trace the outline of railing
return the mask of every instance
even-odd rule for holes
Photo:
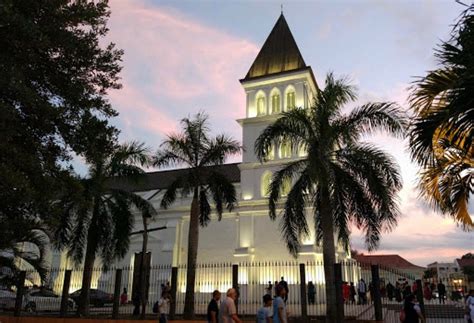
[[[212,263],[196,265],[195,306],[195,313],[199,315],[206,314],[207,306],[213,291],[218,290],[224,294],[231,287],[237,288],[239,295],[237,303],[239,315],[253,317],[262,303],[262,296],[270,291],[273,296],[276,284],[283,278],[288,284],[287,308],[293,317],[313,317],[324,316],[326,312],[326,293],[323,262],[317,261],[304,263],[275,261],[271,262]],[[447,318],[459,319],[463,317],[462,296],[459,292],[459,286],[446,286],[446,294],[442,301],[430,282],[417,281],[414,288],[414,277],[408,273],[391,268],[363,265],[350,259],[336,265],[338,293],[339,310],[344,312],[345,316],[352,319],[397,321],[403,298],[409,292],[415,292],[426,317],[442,319]],[[0,289],[0,312],[13,312],[18,315],[66,316],[75,314],[77,308],[84,270],[79,268],[70,270],[60,269],[50,269],[43,286],[37,272],[23,272],[24,280],[20,279],[11,290]],[[122,268],[93,268],[91,274],[91,291],[89,315],[115,318],[132,316],[135,307],[132,301],[132,294],[140,289],[137,285],[139,274],[132,266]],[[159,298],[164,288],[168,288],[173,291],[172,313],[178,315],[183,313],[185,298],[187,266],[183,265],[173,268],[169,265],[150,266],[141,273],[148,276],[147,305],[147,315],[157,315],[152,312],[153,305]],[[359,292],[362,279],[365,283],[366,295]],[[172,282],[176,282],[176,286],[171,286]]]

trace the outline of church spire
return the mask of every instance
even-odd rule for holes
[[[247,80],[258,77],[305,68],[306,65],[290,30],[282,11],[280,16],[261,49],[244,79]]]

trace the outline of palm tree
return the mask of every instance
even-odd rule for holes
[[[423,196],[436,208],[449,215],[466,230],[474,228],[474,223],[468,211],[468,203],[470,195],[474,192],[474,146],[472,145],[474,133],[474,110],[473,106],[474,80],[474,60],[472,55],[474,48],[474,6],[471,4],[462,14],[452,32],[452,38],[447,42],[442,43],[436,54],[441,67],[416,80],[412,88],[410,103],[415,115],[410,134],[410,145],[412,158],[421,166],[420,185]]]
[[[38,274],[43,283],[47,277],[48,264],[46,260],[46,256],[50,241],[44,224],[35,217],[5,217],[0,217],[0,226],[2,229],[2,234],[0,238],[0,270],[2,274],[0,277],[0,285],[7,286],[14,285],[18,277],[19,272],[23,270],[34,271]]]
[[[230,155],[238,154],[241,150],[239,143],[226,135],[219,135],[215,137],[210,137],[208,125],[208,116],[199,112],[194,119],[185,118],[181,120],[183,131],[178,134],[169,135],[158,152],[154,162],[155,166],[164,167],[175,165],[185,165],[189,170],[174,180],[165,193],[162,199],[161,206],[166,209],[175,201],[179,190],[183,195],[192,194],[188,239],[187,274],[184,316],[188,320],[194,317],[194,303],[195,269],[197,260],[199,233],[199,226],[205,226],[209,223],[211,211],[210,198],[214,201],[218,219],[221,219],[224,205],[230,212],[236,203],[236,190],[232,183],[212,166],[222,165]]]
[[[105,268],[115,259],[123,258],[128,250],[129,244],[129,236],[134,224],[134,213],[131,207],[136,207],[144,217],[150,217],[155,211],[150,203],[127,189],[115,188],[111,181],[112,177],[119,177],[123,180],[139,180],[144,171],[137,165],[145,165],[149,162],[148,151],[143,144],[132,143],[115,146],[108,153],[106,149],[103,153],[97,151],[93,157],[88,159],[89,165],[89,174],[87,178],[79,179],[78,185],[80,189],[75,188],[72,194],[63,200],[65,212],[56,221],[56,229],[53,234],[58,247],[67,249],[69,255],[77,265],[83,263],[84,267],[80,300],[78,306],[78,315],[89,315],[89,295],[94,263],[97,257],[101,258]]]
[[[376,130],[383,130],[400,137],[404,134],[405,120],[395,103],[369,103],[353,110],[347,115],[342,114],[341,110],[345,104],[356,99],[355,89],[344,79],[335,79],[332,74],[328,74],[325,81],[325,89],[318,92],[313,106],[308,109],[295,109],[284,113],[272,124],[265,128],[255,142],[255,152],[260,161],[265,161],[273,145],[278,145],[283,142],[290,142],[293,150],[302,149],[307,150],[307,156],[287,163],[274,173],[269,188],[269,213],[271,220],[277,217],[277,205],[286,182],[291,182],[291,187],[281,213],[281,231],[290,253],[296,257],[300,248],[301,242],[309,233],[306,211],[307,206],[312,208],[318,244],[322,240],[327,304],[327,322],[338,322],[343,319],[339,316],[342,312],[337,310],[334,267],[336,255],[334,238],[336,233],[339,240],[348,251],[349,245],[350,223],[354,223],[357,227],[365,232],[365,240],[369,250],[376,248],[382,232],[390,229],[396,224],[399,211],[396,201],[396,194],[402,186],[399,170],[393,158],[372,144],[360,142],[361,136]]]

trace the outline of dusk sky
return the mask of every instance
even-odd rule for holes
[[[204,109],[210,115],[212,127],[216,133],[225,132],[241,140],[241,128],[235,120],[245,116],[245,94],[238,80],[244,77],[280,14],[280,1],[169,1],[117,0],[111,2],[110,32],[107,38],[125,51],[122,75],[123,89],[109,93],[111,101],[120,114],[113,122],[121,131],[121,141],[140,140],[157,149],[165,134],[179,129],[179,119]],[[406,109],[407,88],[414,78],[437,66],[432,49],[443,39],[447,39],[453,23],[463,8],[453,1],[329,1],[283,1],[284,14],[307,65],[311,65],[320,87],[324,86],[324,75],[330,71],[350,77],[359,90],[359,103],[370,101],[396,101]],[[392,233],[384,234],[378,253],[398,254],[419,265],[425,265],[433,261],[448,261],[474,250],[474,232],[466,233],[456,226],[451,219],[443,217],[417,198],[416,181],[417,167],[410,161],[405,142],[379,135],[368,138],[395,156],[401,167],[404,183],[400,196],[402,215],[397,228]],[[355,230],[352,239],[353,247],[365,253],[363,241]],[[474,207],[471,202],[470,213],[474,214]]]

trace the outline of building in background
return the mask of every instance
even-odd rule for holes
[[[456,261],[451,263],[447,262],[439,263],[440,262],[435,262],[427,265],[428,270],[431,270],[433,273],[435,281],[441,281],[444,283],[449,283],[454,275],[460,272],[460,268]]]
[[[378,265],[380,268],[380,274],[381,278],[388,277],[393,277],[394,273],[398,278],[396,279],[408,279],[413,280],[422,278],[426,268],[412,264],[412,263],[398,255],[391,254],[389,255],[366,255],[360,254],[354,256],[354,259],[362,265],[370,266],[371,265]],[[393,280],[391,283],[394,284]]]

